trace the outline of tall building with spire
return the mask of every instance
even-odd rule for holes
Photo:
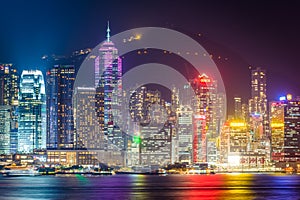
[[[45,87],[44,80],[42,72],[38,70],[23,70],[20,80],[19,104],[19,108],[18,125],[19,123],[18,132],[18,151],[20,152],[29,153],[36,149],[46,149],[46,110]]]
[[[122,133],[118,127],[116,123],[116,118],[120,117],[120,109],[122,93],[122,83],[121,79],[122,75],[122,63],[121,59],[118,55],[118,51],[114,44],[110,39],[110,28],[108,22],[107,29],[107,34],[106,39],[101,45],[99,49],[99,53],[95,60],[95,76],[96,98],[97,100],[96,105],[98,121],[99,122],[101,131],[103,131],[103,134],[107,136],[108,142],[114,144],[111,146],[117,146],[117,148],[124,149],[124,144],[122,138]]]
[[[94,165],[100,162],[110,165],[124,165],[124,142],[121,131],[115,122],[115,118],[118,117],[118,110],[115,106],[121,105],[119,102],[122,92],[122,85],[120,80],[122,73],[122,69],[121,60],[118,56],[118,52],[110,38],[110,29],[108,23],[106,39],[100,46],[98,50],[98,55],[93,56],[94,62],[93,66],[94,70],[94,78],[93,85],[85,86],[87,85],[73,87],[76,71],[76,69],[74,74],[74,66],[68,65],[60,65],[58,69],[52,68],[48,75],[48,81],[52,84],[48,84],[48,89],[54,91],[48,98],[48,102],[57,99],[58,106],[55,106],[55,102],[52,104],[55,112],[50,111],[52,108],[48,106],[49,111],[48,114],[49,122],[55,124],[54,129],[58,129],[57,134],[50,128],[54,126],[48,126],[48,147],[47,154],[49,162],[84,165]],[[117,92],[113,92],[115,88],[118,88]],[[62,120],[67,120],[63,125]],[[73,118],[69,117],[72,113]]]

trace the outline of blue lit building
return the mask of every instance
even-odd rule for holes
[[[74,149],[74,128],[73,105],[72,100],[74,80],[75,80],[75,67],[72,65],[56,65],[47,72],[47,111],[47,149]]]
[[[18,111],[18,125],[19,123],[18,132],[18,152],[23,153],[30,153],[37,149],[46,149],[46,110],[45,87],[44,80],[42,72],[38,70],[23,70],[20,80],[19,104]]]

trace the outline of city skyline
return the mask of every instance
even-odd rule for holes
[[[13,0],[1,2],[0,35],[0,199],[164,199],[298,199],[300,195],[300,62],[298,58],[300,42],[299,36],[300,2],[295,0],[281,1],[191,0],[187,1],[179,0],[126,1],[118,0],[105,1],[93,0]]]
[[[29,153],[34,153],[34,150],[46,150],[46,115],[45,100],[54,102],[54,104],[47,104],[47,116],[59,116],[47,118],[47,123],[53,130],[47,128],[47,142],[48,160],[55,162],[62,160],[73,163],[95,163],[95,156],[87,157],[79,155],[92,155],[96,152],[102,154],[102,161],[115,165],[127,165],[118,159],[123,158],[122,151],[135,152],[139,148],[140,159],[133,159],[143,164],[164,164],[173,163],[179,160],[180,154],[177,149],[181,143],[186,145],[187,138],[190,143],[186,147],[190,148],[192,135],[192,149],[182,151],[180,156],[189,156],[182,161],[192,163],[203,162],[225,164],[219,161],[218,154],[221,154],[228,164],[237,167],[249,163],[249,167],[259,166],[263,168],[272,161],[278,167],[285,168],[285,162],[296,168],[295,162],[298,162],[299,140],[299,97],[293,97],[289,94],[279,100],[270,102],[270,112],[266,112],[266,71],[260,68],[252,70],[252,97],[249,101],[248,110],[243,110],[240,99],[236,96],[235,117],[223,121],[221,101],[216,100],[221,93],[215,93],[217,86],[215,81],[204,73],[189,82],[196,94],[195,99],[190,93],[190,103],[182,101],[176,87],[172,89],[172,103],[165,102],[159,91],[152,91],[141,86],[142,92],[137,88],[131,97],[130,107],[132,118],[136,124],[141,135],[125,135],[130,129],[122,129],[121,133],[115,120],[121,113],[116,112],[106,126],[91,132],[77,131],[82,128],[90,130],[105,122],[105,117],[99,118],[100,122],[94,123],[96,116],[92,116],[95,111],[95,102],[104,102],[96,96],[98,87],[108,88],[107,92],[100,91],[99,96],[105,97],[105,93],[109,96],[114,93],[110,89],[111,85],[109,73],[113,65],[119,70],[117,63],[111,65],[108,61],[104,66],[104,74],[109,76],[101,76],[102,81],[91,90],[90,88],[77,87],[75,91],[76,95],[74,102],[78,107],[73,107],[71,97],[72,91],[71,86],[74,79],[74,66],[56,65],[47,74],[47,81],[50,87],[46,97],[44,81],[41,71],[35,70],[23,70],[20,79],[17,112],[19,126],[18,131],[18,152]],[[14,128],[10,125],[15,119],[11,117],[14,111],[13,107],[15,94],[3,96],[2,102],[7,102],[0,107],[1,115],[4,119],[1,123],[1,137],[0,150],[6,154],[14,151]],[[15,78],[15,70],[8,65],[1,70],[1,80],[14,92]],[[162,129],[157,129],[161,123],[165,120],[160,107],[152,107],[156,102],[167,110],[168,118]],[[183,124],[181,113],[183,107],[192,108]],[[71,112],[67,110],[74,110],[78,127],[76,132],[72,133],[74,126]],[[104,149],[95,146],[94,142],[104,136]],[[112,52],[102,49],[108,44],[104,43],[100,50],[100,55],[108,55]],[[111,157],[111,152],[119,152],[121,157]],[[99,110],[110,111],[110,106],[105,106]],[[123,123],[127,124],[131,119],[122,118]],[[63,156],[67,155],[67,159],[61,157],[57,160],[58,152]],[[75,156],[79,156],[80,161],[69,159]],[[160,157],[155,157],[153,153],[160,153]],[[115,103],[109,99],[106,99],[107,103]],[[8,94],[3,89],[0,94]],[[189,121],[188,118],[192,119],[192,125]],[[60,105],[56,109],[53,105]],[[87,145],[91,145],[91,152]],[[110,87],[105,86],[105,81]],[[136,136],[141,138],[136,141]],[[58,126],[54,124],[62,122]],[[218,145],[218,139],[222,145]],[[225,148],[219,152],[219,148]],[[104,156],[104,152],[110,152]],[[151,118],[147,119],[150,113]],[[179,126],[175,125],[179,122]]]
[[[183,128],[190,131],[185,133],[192,136],[192,149],[188,151],[190,162],[196,163],[200,160],[213,163],[218,162],[218,139],[223,132],[223,124],[229,123],[230,131],[242,138],[249,137],[242,144],[244,148],[234,147],[235,151],[259,152],[264,159],[271,160],[269,155],[271,139],[270,131],[271,127],[268,109],[268,100],[278,100],[268,98],[269,84],[269,72],[265,67],[257,66],[246,66],[252,81],[239,83],[251,94],[250,98],[240,95],[231,96],[233,85],[224,90],[222,69],[231,58],[209,52],[210,46],[201,47],[201,42],[194,37],[194,33],[179,32],[164,28],[147,27],[129,30],[112,36],[109,21],[107,21],[105,39],[93,49],[84,49],[73,52],[71,56],[44,55],[42,59],[45,63],[40,67],[44,70],[36,70],[32,68],[25,70],[15,65],[5,64],[1,66],[1,80],[5,87],[1,91],[1,105],[14,105],[14,93],[19,94],[17,111],[18,121],[18,152],[31,152],[35,149],[45,149],[47,136],[47,149],[53,152],[68,149],[86,148],[86,138],[93,138],[78,130],[90,130],[95,131],[95,137],[104,142],[94,149],[112,151],[120,150],[120,157],[126,158],[121,154],[132,147],[132,155],[139,151],[139,162],[146,158],[142,156],[140,146],[133,147],[134,143],[128,142],[135,137],[142,139],[141,145],[147,148],[147,144],[143,142],[143,136],[145,131],[145,141],[154,142],[148,138],[160,138],[154,134],[165,133],[164,143],[155,145],[163,146],[170,142],[167,152],[170,150],[167,161],[172,163],[179,158],[176,152],[177,147],[173,140],[179,142],[177,132],[183,135],[176,124],[178,109],[182,106],[190,106],[192,110],[192,123]],[[77,108],[73,104],[79,105],[86,101],[91,107],[94,101],[96,115],[83,116],[80,111],[83,107]],[[168,66],[179,73],[185,78],[184,82],[179,81],[176,74],[169,71],[164,71],[164,65]],[[14,132],[11,128],[12,135],[9,143],[3,143],[5,152],[14,145]],[[95,100],[90,99],[93,92],[85,97],[83,88],[94,87]],[[13,108],[3,107],[3,117],[7,118],[7,114],[15,112]],[[19,92],[15,87],[17,77],[15,68],[20,69]],[[231,111],[226,116],[226,100],[234,104],[234,108],[230,105]],[[95,126],[99,125],[99,129],[82,125],[89,121],[91,116],[98,119],[91,118],[91,123]],[[109,163],[126,163],[117,156],[115,160],[110,158]],[[152,91],[153,83],[164,88],[160,90]],[[163,128],[153,131],[158,124],[163,124]],[[161,118],[163,113],[165,109],[168,119]],[[160,108],[152,108],[152,104],[159,103]],[[82,113],[93,108],[84,106]],[[6,142],[8,135],[7,130],[3,130]],[[91,83],[87,78],[90,74],[94,78]],[[201,48],[193,48],[198,41]],[[164,94],[168,89],[171,93],[168,97]],[[139,87],[143,89],[142,93],[137,92]],[[293,93],[294,99],[298,99],[297,94]],[[11,98],[8,90],[14,92]],[[229,72],[237,78],[237,73]],[[235,128],[231,128],[231,124],[236,124]],[[177,80],[176,87],[172,80]],[[73,99],[74,90],[77,96]],[[211,40],[207,37],[203,42]],[[47,70],[44,81],[43,74]],[[144,128],[150,124],[149,130]],[[197,37],[203,37],[199,32]],[[130,78],[131,73],[137,73]],[[47,130],[44,125],[47,120]],[[156,101],[151,100],[155,95]],[[151,109],[158,109],[152,113]],[[13,116],[9,123],[13,123]],[[153,160],[149,156],[146,160]],[[25,126],[30,125],[32,130]],[[144,69],[144,73],[138,69]],[[178,50],[176,45],[181,46]],[[143,68],[148,66],[147,71]]]

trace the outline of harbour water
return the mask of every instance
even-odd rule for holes
[[[300,199],[300,175],[266,174],[232,174],[196,175],[167,175],[163,176],[153,175],[124,175],[102,176],[85,176],[81,175],[65,176],[49,176],[27,177],[0,177],[0,200],[52,200],[61,199],[65,200],[70,199],[74,200],[91,199],[118,199],[122,200],[127,199],[181,199],[225,199],[234,200],[270,199],[275,200],[280,199],[289,200]]]

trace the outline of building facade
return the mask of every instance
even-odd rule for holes
[[[122,93],[122,63],[121,59],[118,55],[118,51],[115,47],[114,43],[110,39],[110,29],[108,24],[107,31],[107,39],[104,41],[99,49],[99,55],[95,59],[95,76],[96,98],[96,105],[98,121],[100,125],[100,129],[108,139],[108,143],[107,148],[112,149],[116,148],[120,149],[124,149],[124,145],[123,134],[116,123],[116,121],[121,121],[116,119],[121,117],[120,109]]]
[[[194,91],[197,99],[197,101],[193,102],[197,104],[194,107],[194,116],[193,120],[194,128],[193,144],[194,148],[193,152],[193,162],[217,162],[217,139],[219,136],[221,129],[221,124],[224,122],[221,119],[225,113],[219,106],[224,100],[217,92],[217,82],[207,75],[206,74],[202,74],[194,79],[190,80],[190,84]]]
[[[2,142],[6,144],[10,143],[10,149],[9,153],[15,153],[17,152],[18,128],[18,116],[17,112],[18,102],[19,80],[19,75],[18,77],[17,71],[14,65],[10,64],[0,64],[0,106],[5,106],[2,108],[0,108],[3,112],[8,110],[10,111],[10,115],[9,119],[7,118],[5,119],[9,120],[5,122],[6,126],[9,121],[9,141],[7,141],[6,142],[7,137],[3,137],[6,138],[5,140],[0,140],[0,146]],[[7,128],[8,127],[3,127],[2,131],[6,130],[7,133]]]
[[[266,78],[267,80],[266,71],[263,69],[258,67],[258,68],[251,70],[251,98],[249,101],[249,119],[250,131],[252,135],[253,141],[251,145],[251,150],[265,154],[265,160],[270,160],[270,145],[269,122],[269,117],[267,99],[267,89]]]
[[[251,71],[251,99],[249,104],[250,114],[257,113],[261,114],[262,115],[266,114],[267,110],[267,104],[266,85],[266,72],[265,70],[260,68],[256,68]]]
[[[56,65],[47,72],[47,149],[74,149],[74,127],[73,104],[72,100],[73,94],[73,87],[75,79],[75,67],[72,65]]]
[[[11,111],[11,106],[8,106],[0,105],[0,154],[9,154],[11,149],[10,150],[11,145],[10,136],[10,125],[11,119],[10,115]]]
[[[237,119],[242,119],[242,101],[241,97],[235,96],[234,99],[234,118]]]
[[[46,149],[46,106],[45,89],[45,85],[43,75],[41,71],[37,70],[23,70],[20,80],[19,104],[18,111],[19,114],[18,119],[19,128],[18,126],[18,152],[23,153],[30,153],[37,149]]]
[[[284,168],[288,165],[299,169],[300,161],[300,101],[296,99],[292,99],[290,95],[287,96],[289,97],[284,100],[270,102],[270,119],[271,139],[271,158],[275,165],[275,166]]]
[[[96,99],[95,100],[96,89],[93,87],[75,87],[74,99],[73,106],[74,104],[74,109],[75,139],[74,143],[75,145],[75,149],[102,150],[106,149],[105,145],[107,145],[104,139],[104,136],[100,129],[97,119],[96,111],[95,107]]]
[[[178,145],[178,160],[179,162],[192,163],[193,134],[193,112],[190,106],[183,106],[179,107],[176,114],[178,120],[177,125]]]

